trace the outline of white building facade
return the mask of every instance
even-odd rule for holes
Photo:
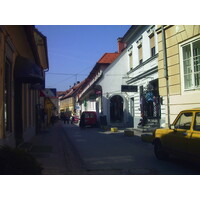
[[[120,125],[128,127],[128,126],[137,128],[139,123],[141,126],[141,119],[149,120],[147,119],[154,119],[156,126],[161,126],[165,119],[165,113],[164,106],[162,106],[162,99],[159,94],[158,77],[158,57],[157,36],[155,32],[155,26],[132,26],[127,32],[122,39],[122,42],[127,46],[120,55],[103,73],[103,77],[96,83],[102,87],[102,108],[103,113],[102,114],[107,116],[108,125]],[[122,90],[122,86],[134,86],[129,90]]]
[[[128,100],[127,102],[128,97],[127,94],[121,92],[121,85],[123,85],[123,77],[127,77],[126,73],[128,70],[128,61],[126,57],[126,53],[124,50],[117,59],[111,64],[109,66],[103,73],[103,75],[101,79],[97,82],[97,85],[100,85],[102,89],[102,110],[101,114],[106,116],[107,117],[107,121],[109,125],[120,125],[125,126],[129,124],[131,124],[131,122],[129,122],[128,113]]]
[[[151,126],[155,125],[157,127],[164,126],[165,120],[165,107],[161,104],[163,104],[163,100],[159,93],[158,76],[158,48],[157,35],[155,31],[156,27],[154,26],[138,26],[133,31],[128,34],[124,36],[124,41],[128,44],[127,49],[128,56],[129,62],[129,67],[127,84],[137,86],[138,91],[134,93],[129,93],[130,103],[129,107],[131,111],[133,118],[135,128],[139,126],[144,127],[150,121],[155,122]]]

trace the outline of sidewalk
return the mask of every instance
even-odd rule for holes
[[[59,121],[44,131],[34,137],[31,142],[32,143],[32,147],[30,151],[30,153],[34,155],[37,160],[42,164],[43,170],[43,175],[55,175],[76,174],[80,174],[82,170],[82,164],[80,160],[73,149],[73,147],[70,143],[68,139],[62,126],[61,121]]]

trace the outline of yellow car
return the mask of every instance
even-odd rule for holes
[[[167,159],[170,154],[173,155],[179,156],[186,159],[191,159],[199,162],[200,164],[200,108],[196,108],[198,109],[185,110],[179,113],[179,114],[169,129],[156,129],[153,134],[154,136],[154,140],[153,142],[154,146],[154,150],[155,156],[159,159]]]

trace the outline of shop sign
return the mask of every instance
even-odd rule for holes
[[[121,92],[138,92],[138,86],[132,85],[121,85]]]

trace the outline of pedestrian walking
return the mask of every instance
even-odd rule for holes
[[[75,119],[74,115],[72,115],[71,122],[72,125],[74,122],[74,117]]]
[[[55,121],[55,115],[54,114],[52,115],[50,120],[52,125],[54,125]]]
[[[67,124],[69,124],[70,118],[71,117],[67,116],[66,117]]]
[[[64,123],[65,125],[66,123],[66,116],[64,114],[63,117],[62,116]]]

